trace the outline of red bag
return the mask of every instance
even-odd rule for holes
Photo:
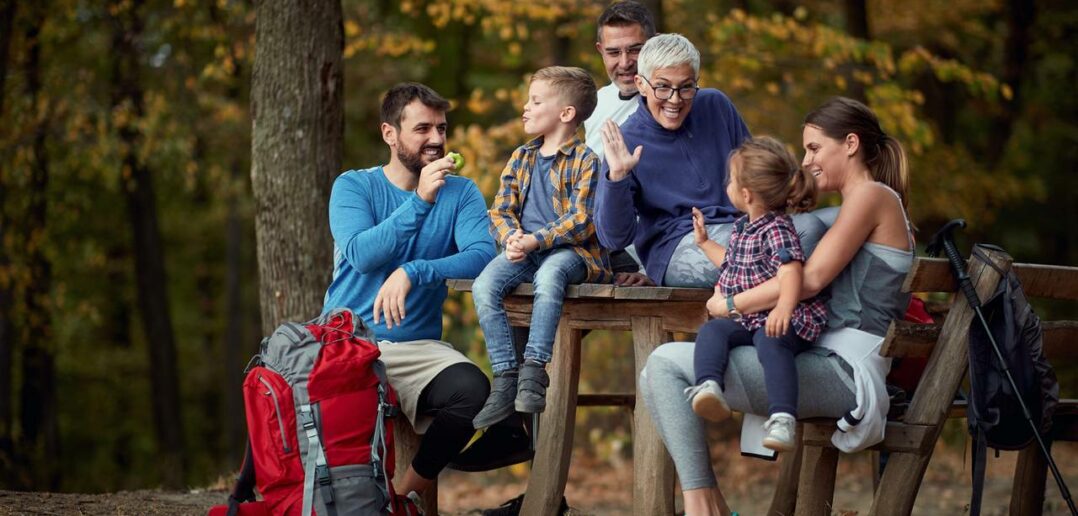
[[[887,377],[887,383],[901,388],[907,393],[912,393],[919,381],[927,365],[928,358],[919,358],[907,357],[894,360],[890,371]],[[926,310],[923,300],[912,296],[903,320],[920,324],[931,324],[935,321]]]
[[[310,515],[314,509],[318,514],[359,515],[386,513],[394,497],[391,481],[395,467],[391,417],[397,414],[395,393],[388,384],[373,333],[349,309],[338,309],[305,324],[285,323],[261,343],[261,350],[248,367],[243,386],[249,441],[243,469],[227,506],[214,507],[209,514],[239,514]],[[259,503],[240,503],[254,501],[254,484],[263,498]]]

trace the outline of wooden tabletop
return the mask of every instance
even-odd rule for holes
[[[693,288],[661,287],[650,286],[644,287],[622,287],[611,284],[596,284],[586,283],[577,285],[571,285],[567,288],[566,299],[598,299],[648,301],[695,301],[706,302],[713,294],[713,289]],[[472,291],[473,280],[459,279],[449,279],[446,284],[452,289],[459,291]],[[534,292],[532,284],[524,283],[517,287],[510,295],[532,297]]]

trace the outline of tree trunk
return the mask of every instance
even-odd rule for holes
[[[30,102],[30,116],[32,127],[31,149],[29,161],[30,182],[28,188],[24,247],[30,276],[23,292],[25,319],[22,340],[25,346],[22,355],[21,423],[22,439],[20,446],[36,465],[31,468],[32,487],[41,490],[55,490],[59,488],[58,447],[58,427],[54,377],[55,366],[52,347],[53,337],[51,322],[52,310],[49,301],[51,290],[51,265],[45,253],[49,167],[45,146],[49,116],[43,111],[48,109],[42,98],[40,29],[45,20],[45,7],[36,3],[31,6],[32,16],[26,30],[27,59],[25,64],[26,92]]]
[[[657,33],[661,33],[665,32],[665,25],[663,11],[662,0],[642,0],[641,3],[647,7],[650,12],[651,12]]]
[[[867,9],[866,0],[845,0],[845,5],[847,32],[852,36],[861,39],[866,40],[870,39],[870,30]]]
[[[343,40],[342,13],[340,0],[315,0],[307,2],[263,0],[257,3],[256,37],[257,45],[253,68],[251,100],[252,132],[252,184],[256,205],[256,229],[263,333],[268,335],[282,320],[304,321],[320,313],[332,266],[332,244],[328,224],[328,199],[333,179],[341,169],[343,140],[342,65]]]
[[[1021,111],[1022,80],[1029,63],[1029,48],[1032,39],[1030,32],[1036,16],[1034,0],[1008,0],[1006,16],[1008,27],[1004,53],[1004,66],[1001,80],[1010,86],[1013,92],[1013,99],[1002,101],[1003,113],[993,121],[986,157],[989,165],[994,167],[996,161],[1002,156],[1012,132],[1014,123]]]
[[[845,8],[847,31],[851,36],[868,41],[871,36],[868,18],[866,0],[844,0]],[[864,84],[856,79],[854,72],[859,64],[852,63],[843,67],[842,71],[847,80],[847,95],[863,102],[867,101]]]
[[[6,245],[10,222],[7,213],[6,193],[10,187],[10,180],[6,167],[0,167],[0,482],[10,486],[13,473],[9,465],[13,463],[13,384],[12,380],[14,349],[13,301],[14,295],[14,285],[10,278],[11,259]],[[9,62],[9,50],[16,7],[16,0],[0,0],[0,120],[5,120],[6,80]],[[0,132],[0,141],[6,141],[7,135]]]
[[[113,110],[127,110],[131,114],[115,128],[123,145],[121,181],[133,235],[137,299],[149,356],[152,410],[158,447],[158,470],[163,484],[169,488],[183,488],[186,468],[183,440],[183,425],[176,359],[176,349],[170,313],[163,247],[158,221],[152,174],[138,156],[138,148],[144,142],[136,121],[144,115],[143,91],[140,81],[140,58],[138,46],[144,24],[138,11],[142,4],[141,0],[119,2],[111,6],[113,31],[112,50],[114,57],[113,82]]]

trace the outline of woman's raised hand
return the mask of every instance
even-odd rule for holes
[[[618,181],[625,178],[639,162],[642,152],[642,146],[637,146],[630,155],[619,128],[613,121],[608,119],[602,126],[601,133],[605,158],[609,166],[609,180]]]

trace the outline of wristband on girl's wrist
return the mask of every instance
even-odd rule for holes
[[[729,318],[736,320],[741,318],[742,314],[736,309],[734,301],[734,295],[731,295],[726,298],[726,304]]]

